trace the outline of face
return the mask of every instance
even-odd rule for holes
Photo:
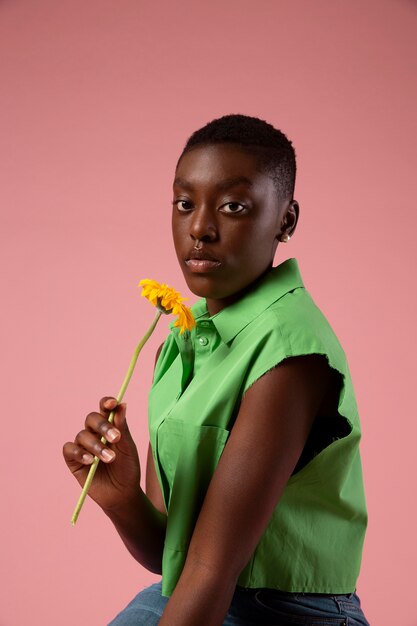
[[[175,172],[172,222],[173,236],[176,253],[188,287],[195,294],[206,299],[209,313],[213,315],[242,296],[249,287],[272,266],[274,256],[283,227],[288,219],[291,202],[278,200],[276,189],[271,178],[258,170],[256,158],[232,143],[196,147],[183,155]],[[295,227],[295,222],[293,227],[284,229],[291,234]]]

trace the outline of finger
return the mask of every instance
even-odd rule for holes
[[[121,432],[128,431],[126,419],[126,407],[127,407],[126,403],[120,403],[117,407],[114,413],[114,418],[113,425]]]
[[[117,406],[117,402],[116,398],[110,396],[106,396],[102,398],[101,399],[99,403],[100,411],[103,415],[104,415],[108,416],[110,412],[116,408]]]
[[[127,423],[126,416],[126,410],[127,406],[126,403],[120,403],[115,411],[113,425],[121,435],[120,441],[116,442],[118,447],[120,447],[120,444],[128,446],[132,443],[134,445],[132,437]]]
[[[89,453],[84,449],[72,442],[66,442],[63,447],[63,454],[65,461],[70,469],[73,471],[75,471],[84,465],[89,465],[93,462],[94,458],[93,454]]]
[[[91,454],[98,457],[101,460],[106,463],[112,462],[116,456],[114,450],[109,448],[97,438],[95,434],[87,430],[83,430],[78,433],[75,439],[75,444]]]
[[[105,437],[108,442],[113,443],[118,441],[121,436],[121,432],[110,423],[108,421],[105,416],[99,413],[93,412],[88,414],[85,421],[86,428],[92,432],[100,434]]]
[[[126,418],[126,403],[120,403],[115,412],[114,420],[113,425],[121,434],[120,439],[114,443],[114,450],[120,450],[122,453],[131,454],[133,450],[136,450],[136,446],[129,429]]]

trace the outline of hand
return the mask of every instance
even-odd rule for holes
[[[66,442],[63,447],[63,455],[68,467],[81,486],[83,486],[93,460],[94,456],[98,456],[100,461],[89,492],[90,497],[105,511],[110,511],[122,508],[129,502],[136,497],[140,488],[140,464],[136,446],[129,431],[126,420],[126,404],[122,403],[118,406],[115,398],[105,397],[100,400],[100,412],[93,412],[88,414],[85,421],[85,429],[78,433],[74,442]],[[107,421],[111,410],[115,411],[113,425]],[[102,435],[108,442],[104,445],[101,440]]]

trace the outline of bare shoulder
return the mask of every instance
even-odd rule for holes
[[[276,417],[272,422],[279,421],[280,417],[288,421],[290,417],[296,420],[306,420],[310,425],[314,418],[321,403],[327,392],[332,379],[332,371],[325,356],[317,354],[311,354],[287,358],[256,380],[246,392],[243,398],[239,416],[258,407],[257,412]],[[238,421],[245,421],[244,417]],[[268,419],[270,426],[272,421]]]

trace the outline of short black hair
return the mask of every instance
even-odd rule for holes
[[[222,143],[231,143],[236,144],[257,158],[260,170],[272,178],[280,199],[293,199],[296,171],[296,164],[295,151],[291,142],[286,135],[266,121],[258,118],[240,114],[229,114],[213,120],[194,132],[188,139],[178,160],[177,165],[185,153],[200,145],[208,145]]]

